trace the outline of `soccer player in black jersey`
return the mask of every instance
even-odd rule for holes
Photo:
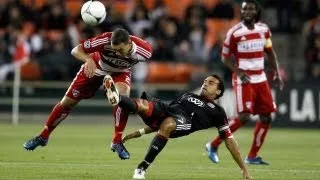
[[[213,127],[217,127],[220,137],[223,137],[227,148],[242,171],[242,175],[244,179],[251,179],[248,171],[241,157],[240,151],[234,138],[230,130],[225,112],[223,108],[215,103],[214,101],[222,96],[224,92],[224,86],[223,82],[219,76],[214,74],[207,77],[204,81],[199,95],[192,93],[186,93],[184,94],[176,100],[167,105],[159,100],[149,96],[144,92],[140,98],[135,99],[119,95],[110,76],[106,76],[104,79],[106,86],[106,93],[109,101],[113,104],[117,103],[122,108],[130,113],[137,114],[142,118],[147,127],[134,132],[124,137],[123,141],[133,138],[140,137],[141,135],[157,131],[157,133],[151,143],[148,151],[144,159],[135,170],[133,178],[136,179],[145,179],[145,174],[146,170],[165,146],[169,138],[175,138],[184,136],[199,130],[206,129]]]

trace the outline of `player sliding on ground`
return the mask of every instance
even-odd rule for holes
[[[151,143],[148,151],[144,159],[137,167],[134,172],[133,179],[145,179],[145,172],[150,165],[165,146],[169,138],[176,138],[188,135],[193,132],[214,127],[218,129],[219,134],[224,140],[227,148],[242,171],[242,177],[245,179],[251,179],[248,171],[242,159],[237,143],[230,130],[224,109],[215,103],[214,101],[222,96],[224,92],[224,86],[223,82],[219,76],[213,74],[206,78],[202,86],[200,95],[189,93],[184,94],[176,100],[173,101],[168,105],[156,99],[149,96],[144,92],[140,98],[135,99],[125,96],[119,95],[112,79],[110,76],[105,76],[106,92],[109,101],[113,106],[117,105],[123,109],[133,114],[138,114],[143,120],[148,127],[132,133],[124,137],[124,140],[142,136],[141,135],[157,131],[157,133]]]

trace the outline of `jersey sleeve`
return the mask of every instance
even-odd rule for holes
[[[232,134],[230,130],[226,114],[224,110],[222,109],[223,111],[220,116],[216,126],[219,134],[222,139],[228,138],[228,137],[232,136]]]
[[[235,53],[236,47],[236,42],[235,38],[233,34],[234,31],[230,29],[227,34],[226,37],[226,38],[223,44],[222,52],[222,56],[225,58],[231,58],[232,54]]]
[[[92,53],[98,51],[102,51],[104,50],[104,46],[110,42],[110,38],[112,33],[111,32],[108,32],[104,33],[95,37],[88,39],[82,42],[83,49],[85,53]]]
[[[140,61],[145,61],[151,58],[153,53],[153,49],[151,45],[151,44],[146,41],[134,36],[130,36],[130,38],[136,45],[136,58]]]
[[[264,48],[265,51],[271,51],[272,49],[272,42],[271,37],[272,35],[270,30],[267,26],[267,31],[265,32],[265,36],[266,40]]]

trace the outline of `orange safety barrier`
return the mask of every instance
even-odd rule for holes
[[[193,73],[200,72],[205,72],[206,68],[203,66],[194,65],[186,63],[177,63],[157,62],[151,62],[149,63],[148,64],[148,72],[147,79],[146,81],[150,83],[185,83],[189,82]]]
[[[230,20],[211,18],[213,19],[207,19],[206,22],[207,32],[205,36],[206,46],[210,48],[219,41],[219,37],[222,41],[224,39],[228,30],[234,25],[240,21],[238,19]]]

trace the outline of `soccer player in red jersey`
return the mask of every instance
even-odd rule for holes
[[[45,146],[47,143],[50,135],[60,122],[66,118],[72,109],[80,100],[90,98],[93,96],[103,83],[104,75],[109,75],[114,79],[116,87],[121,95],[128,96],[130,92],[131,74],[130,68],[138,63],[147,61],[152,55],[152,48],[150,44],[140,38],[130,35],[126,30],[118,28],[112,32],[106,32],[93,38],[84,41],[73,49],[71,53],[76,58],[84,63],[71,84],[62,100],[56,104],[49,116],[42,132],[37,136],[24,143],[24,148],[28,150],[33,150],[38,146]],[[128,117],[128,113],[124,111],[119,107],[115,105],[113,112],[115,127],[114,137],[111,146],[111,150],[116,151],[121,159],[129,159],[130,155],[122,143],[122,132],[124,131]]]
[[[269,164],[260,157],[259,158],[258,153],[263,144],[271,123],[271,113],[276,111],[276,108],[272,98],[271,93],[264,70],[264,53],[266,53],[268,62],[275,73],[274,81],[281,90],[283,87],[283,82],[279,74],[278,62],[274,51],[272,47],[271,34],[270,30],[266,24],[259,22],[261,13],[259,5],[255,0],[244,0],[241,6],[241,15],[242,21],[230,29],[229,30],[225,39],[222,52],[222,60],[233,72],[233,78],[232,80],[233,88],[236,94],[236,100],[238,116],[230,120],[230,130],[233,132],[250,120],[250,115],[255,114],[259,115],[259,119],[256,123],[252,145],[249,153],[245,160],[246,163],[251,164]],[[219,136],[211,142],[206,144],[209,158],[215,163],[219,162],[217,151],[218,147],[222,141]],[[232,56],[235,58],[233,62]]]

